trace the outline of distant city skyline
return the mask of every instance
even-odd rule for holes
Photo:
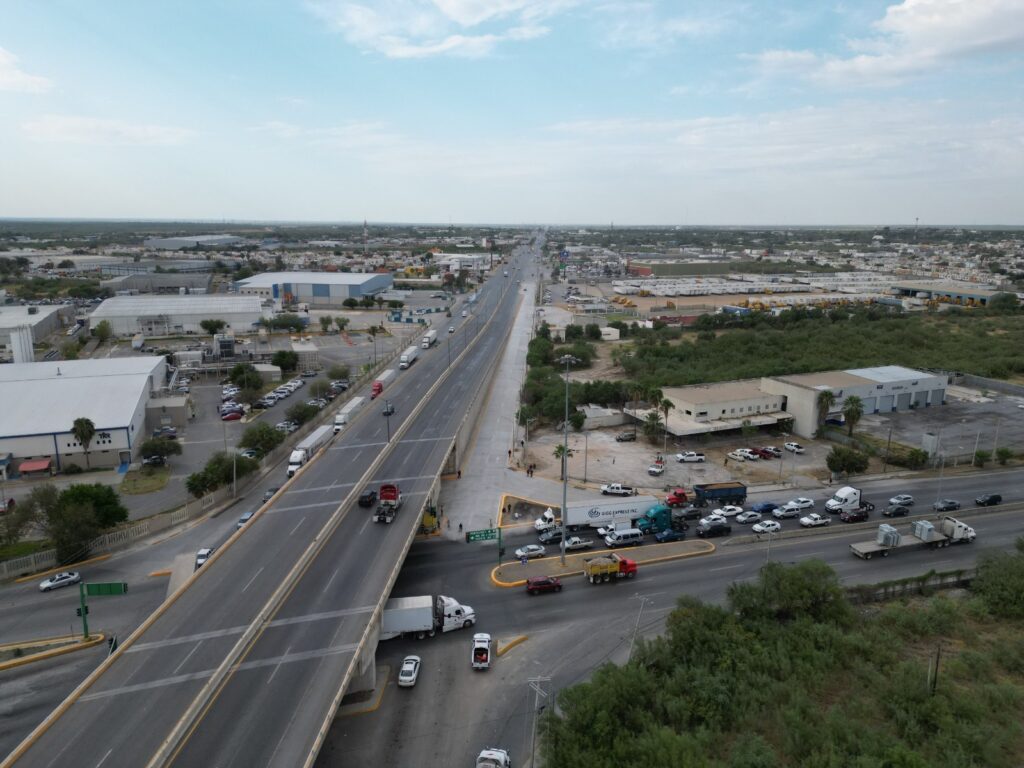
[[[1024,225],[1024,57],[1024,4],[1018,0],[842,0],[828,5],[794,0],[736,2],[645,0],[308,0],[289,3],[213,2],[83,4],[69,0],[40,3],[0,0],[0,218],[27,218],[265,222],[401,222],[509,225],[864,226]]]

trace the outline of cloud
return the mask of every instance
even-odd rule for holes
[[[18,57],[0,46],[0,91],[32,93],[40,93],[50,90],[53,84],[48,78],[29,74],[20,69],[18,65]]]
[[[539,21],[576,4],[577,0],[423,0],[382,0],[371,5],[340,0],[308,0],[308,9],[353,45],[363,50],[380,53],[390,58],[407,59],[440,56],[479,58],[490,54],[502,43],[528,41],[548,34],[549,29]]]
[[[1017,0],[904,0],[887,8],[884,17],[872,24],[877,34],[867,38],[852,40],[848,43],[851,56],[822,55],[811,51],[768,50],[754,56],[764,74],[798,74],[826,84],[892,85],[937,70],[967,58],[1024,50],[1024,4]]]
[[[597,7],[595,15],[604,43],[607,47],[649,50],[661,49],[677,43],[680,39],[693,39],[717,35],[727,26],[725,14],[699,16],[693,15],[665,15],[651,2],[610,2]]]
[[[167,146],[182,144],[197,134],[194,130],[179,127],[130,123],[118,120],[65,115],[45,115],[37,119],[24,123],[21,129],[35,141],[104,145],[134,145]]]

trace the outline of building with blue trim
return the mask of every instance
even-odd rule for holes
[[[357,299],[378,294],[391,289],[394,281],[391,273],[294,272],[270,272],[258,274],[236,282],[235,287],[239,294],[259,296],[263,299],[271,299],[282,304],[307,303],[312,308],[340,308],[345,300],[350,298]]]

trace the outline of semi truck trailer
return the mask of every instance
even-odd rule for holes
[[[461,604],[453,598],[442,595],[424,595],[422,596],[392,598],[387,601],[382,614],[380,639],[384,640],[402,636],[410,636],[420,639],[433,636],[438,632],[447,632],[472,626],[476,620],[475,612],[472,607]]]
[[[943,516],[935,526],[930,521],[924,520],[915,521],[909,532],[900,532],[890,525],[881,525],[874,540],[849,545],[853,554],[863,559],[868,560],[877,555],[886,557],[890,554],[912,549],[923,548],[939,549],[958,543],[973,543],[976,537],[976,531],[964,522],[948,516]]]

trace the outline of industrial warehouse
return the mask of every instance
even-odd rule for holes
[[[282,304],[305,303],[316,308],[341,308],[346,299],[358,299],[368,296],[374,296],[391,288],[393,284],[393,276],[389,273],[298,272],[271,272],[258,274],[235,283],[238,293],[244,296],[256,296]]]
[[[944,404],[947,383],[944,376],[892,365],[875,367],[762,378],[664,389],[663,396],[674,404],[667,421],[667,431],[680,437],[739,429],[746,422],[755,427],[769,427],[783,421],[792,421],[793,434],[810,439],[818,428],[818,397],[823,390],[830,390],[836,396],[827,418],[840,418],[844,402],[850,396],[861,398],[865,414],[901,411]],[[646,411],[629,412],[641,419]]]
[[[163,389],[168,364],[162,355],[95,360],[61,361],[0,365],[0,402],[19,405],[6,408],[0,426],[0,456],[19,473],[48,473],[60,471],[69,464],[110,467],[127,464],[132,460],[139,444],[147,438],[146,425],[147,409],[151,396]],[[70,432],[77,418],[89,418],[97,432],[88,449],[88,463],[83,447]]]
[[[264,311],[262,299],[254,296],[200,295],[176,296],[119,296],[105,300],[92,313],[89,320],[91,330],[104,320],[110,322],[114,335],[125,336],[140,333],[156,336],[205,333],[200,325],[202,321],[212,319],[225,321],[228,330],[237,334],[253,332],[260,320],[269,314]]]

